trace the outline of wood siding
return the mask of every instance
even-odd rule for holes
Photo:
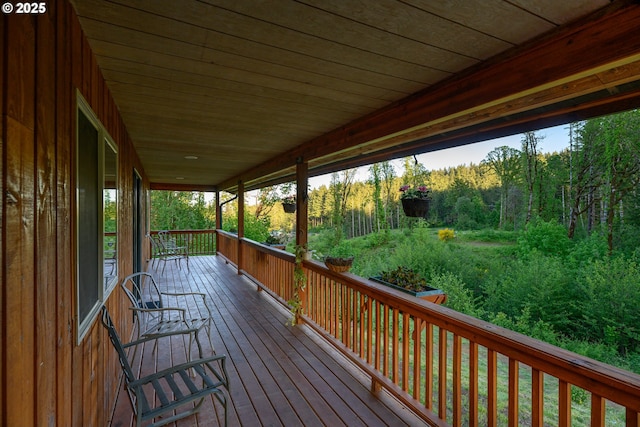
[[[119,368],[100,322],[96,320],[80,345],[76,345],[75,266],[75,145],[76,89],[82,94],[118,146],[119,171],[118,256],[120,278],[132,272],[132,208],[133,168],[143,171],[128,134],[69,1],[59,0],[46,2],[47,12],[39,15],[3,14],[0,18],[0,65],[2,83],[0,87],[0,135],[2,183],[2,249],[0,307],[0,426],[101,426],[108,422],[117,391]],[[126,305],[119,290],[115,289],[107,302],[122,331],[129,330]]]

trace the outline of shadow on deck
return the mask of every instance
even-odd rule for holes
[[[211,330],[211,339],[217,354],[226,354],[231,386],[229,426],[376,426],[425,425],[422,420],[384,391],[374,395],[369,391],[370,379],[360,370],[306,326],[288,326],[290,313],[264,292],[257,292],[257,286],[245,277],[237,274],[235,268],[226,264],[222,258],[213,256],[190,257],[190,271],[168,262],[164,275],[160,274],[161,268],[152,269],[162,291],[196,291],[206,293],[214,320]],[[138,367],[146,374],[186,360],[186,342],[179,338],[161,340],[156,351],[150,346],[141,350],[142,362]],[[209,398],[199,415],[178,422],[180,426],[216,426],[222,420],[221,407]],[[125,391],[120,388],[111,427],[132,426],[132,411]],[[209,340],[204,337],[205,329],[201,336],[205,357],[211,354]]]

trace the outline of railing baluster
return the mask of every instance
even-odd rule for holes
[[[489,348],[487,355],[487,391],[488,395],[487,410],[487,423],[489,426],[493,426],[497,425],[497,374],[498,376],[497,367],[497,352]]]
[[[374,316],[372,304],[372,299],[365,296],[367,321],[366,336],[367,347],[366,345],[366,361],[371,365],[373,358],[372,350],[373,352],[373,316]]]
[[[422,371],[422,323],[422,319],[416,317],[414,320],[414,331],[412,335],[414,338],[413,371],[413,396],[416,400],[420,400],[421,394],[421,379],[423,378]]]
[[[456,334],[454,334],[453,339],[453,426],[458,427],[462,425],[462,338]]]
[[[532,391],[531,396],[532,404],[532,427],[542,427],[544,424],[544,375],[539,369],[532,368]]]
[[[382,355],[383,361],[383,369],[382,373],[384,377],[389,377],[389,340],[390,318],[390,309],[388,304],[384,304],[383,313],[383,351]]]
[[[626,427],[640,427],[640,412],[637,412],[628,408],[626,410]]]
[[[571,424],[571,385],[565,381],[561,380],[559,382],[559,427],[569,427]]]
[[[430,322],[426,322],[425,331],[425,339],[426,343],[425,356],[425,365],[426,369],[425,374],[425,404],[428,409],[432,409],[433,405],[433,364],[434,360],[433,356],[434,346],[433,326]]]
[[[399,339],[399,332],[398,328],[399,318],[399,313],[397,309],[393,308],[392,334],[392,380],[397,386],[399,383],[398,375],[399,365],[398,355]]]
[[[438,389],[438,414],[441,419],[445,421],[447,420],[447,361],[448,335],[446,329],[439,327],[439,339],[438,343],[439,347],[439,353],[438,362],[439,366],[438,381],[439,384]]]
[[[509,358],[508,389],[508,423],[510,427],[518,427],[519,409],[519,364],[517,360]]]
[[[409,365],[410,357],[409,353],[410,343],[410,321],[409,314],[403,311],[402,322],[402,328],[403,332],[402,337],[402,370],[401,374],[402,382],[402,390],[409,392]]]
[[[468,357],[469,361],[469,396],[468,401],[469,408],[468,410],[469,414],[468,427],[478,427],[478,395],[479,391],[478,358],[478,344],[469,340],[469,353]]]
[[[601,397],[597,395],[592,393],[591,398],[591,427],[604,427],[605,423],[606,401]]]

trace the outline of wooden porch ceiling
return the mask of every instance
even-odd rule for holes
[[[570,2],[551,0],[460,0],[441,2],[418,0],[301,0],[297,1],[221,0],[71,0],[154,188],[217,188],[234,191],[240,178],[248,189],[293,178],[296,160],[309,161],[310,176],[376,161],[468,143],[640,106],[640,3],[629,0],[578,0]]]

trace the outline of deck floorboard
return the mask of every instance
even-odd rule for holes
[[[306,326],[292,326],[287,323],[291,314],[266,293],[257,291],[256,285],[219,257],[211,256],[190,257],[188,271],[183,261],[182,267],[168,262],[163,275],[161,265],[151,270],[157,279],[161,290],[171,292],[204,292],[213,317],[210,336],[216,354],[226,354],[231,387],[228,417],[230,426],[418,426],[426,424],[403,405],[383,391],[375,395],[370,392],[368,376]],[[137,351],[136,368],[145,375],[186,360],[188,340],[174,337],[160,341],[156,350],[150,344]],[[221,405],[211,397],[205,403],[199,414],[177,422],[178,426],[213,426],[222,424],[223,418]],[[133,426],[132,413],[126,392],[121,388],[116,403],[111,427]],[[192,316],[206,315],[206,309],[195,299],[180,302],[182,306],[187,306]],[[213,353],[204,329],[200,336],[205,356]]]

